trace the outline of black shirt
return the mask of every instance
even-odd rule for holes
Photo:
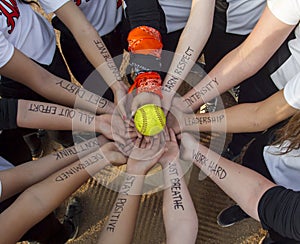
[[[288,238],[292,239],[300,243],[300,193],[280,186],[276,186],[266,191],[260,200],[258,207],[258,212],[261,223],[264,229],[277,231],[281,235]]]

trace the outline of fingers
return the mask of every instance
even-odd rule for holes
[[[118,152],[112,152],[112,151],[108,153],[107,152],[106,156],[109,161],[114,165],[118,165],[125,164],[127,161],[127,159],[122,153]]]
[[[180,140],[182,140],[182,134],[181,133],[177,135],[177,139]]]
[[[146,104],[154,104],[160,107],[161,107],[161,101],[160,97],[156,94],[148,92],[142,92],[135,96],[132,102],[131,107],[131,116],[132,118],[135,114],[138,108]]]
[[[101,150],[104,152],[109,151],[117,151],[117,148],[113,142],[109,142],[101,146]]]
[[[109,142],[109,138],[108,140],[104,135],[100,135],[97,137],[98,143],[100,146],[104,145]]]
[[[117,143],[116,144],[118,148],[124,155],[129,156],[131,154],[132,150],[135,146],[134,142],[130,139],[128,141],[127,139],[125,144],[121,144]]]
[[[114,141],[121,144],[125,144],[126,141],[125,140],[123,137],[117,134],[114,134],[113,139]]]
[[[170,137],[170,141],[174,142],[178,141],[176,139],[176,136],[174,131],[171,127],[169,130]]]
[[[149,144],[145,139],[144,137],[141,141],[140,146],[141,149],[143,149],[147,148],[148,143]]]
[[[168,129],[167,125],[164,130],[165,138],[166,141],[170,141],[169,127]]]
[[[136,148],[140,148],[141,142],[142,142],[142,138],[137,138],[134,145]]]

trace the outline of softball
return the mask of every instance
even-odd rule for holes
[[[136,112],[134,118],[134,122],[137,129],[142,135],[149,136],[153,136],[161,132],[164,128],[166,124],[166,118],[162,109],[156,105],[154,104],[146,104],[139,108]]]

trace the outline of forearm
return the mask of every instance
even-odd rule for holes
[[[182,120],[183,120],[182,131],[202,131],[221,132],[232,133],[251,132],[255,132],[262,131],[281,121],[280,119],[275,119],[268,113],[266,114],[261,114],[259,110],[259,104],[254,103],[252,104],[239,104],[235,106],[228,108],[224,110],[220,110],[216,112],[210,113],[185,114]],[[266,116],[268,114],[271,116]]]
[[[207,41],[211,31],[213,18],[214,6],[214,1],[208,0],[193,0],[190,15],[186,25],[181,35],[171,64],[165,79],[163,85],[164,96],[172,97],[176,92],[179,87],[194,65],[198,58],[204,46]]]
[[[140,175],[132,175],[128,174],[125,179],[118,196],[114,204],[107,222],[103,230],[100,235],[98,242],[100,244],[112,244],[116,243],[121,244],[131,244],[134,234],[136,222],[137,217],[139,208],[142,189],[144,181],[144,176]]]
[[[245,41],[239,46],[224,57],[198,85],[184,96],[183,106],[191,107],[195,109],[200,107],[203,103],[208,101],[232,87],[238,84],[258,71],[270,58],[285,40],[294,27],[294,26],[284,24],[273,15],[267,7],[254,29]]]
[[[220,95],[229,89],[238,84],[258,71],[259,67],[256,65],[252,65],[249,63],[254,63],[254,61],[250,61],[251,57],[244,57],[245,54],[241,55],[241,45],[226,55],[201,81],[182,97],[182,107],[190,108],[195,111],[203,104]]]
[[[165,184],[167,188],[164,190],[163,203],[163,211],[164,221],[166,232],[167,243],[195,243],[197,235],[198,229],[198,219],[194,205],[185,182],[183,173],[180,165],[177,160],[170,163],[164,167],[164,176]],[[180,226],[177,225],[180,223]]]
[[[3,201],[8,198],[17,193],[21,192],[32,185],[44,179],[55,172],[61,169],[92,152],[99,148],[98,139],[94,138],[76,145],[72,147],[50,154],[37,160],[31,161],[13,168],[9,170],[0,172],[1,180],[3,188],[2,194],[0,200]]]
[[[58,17],[68,28],[72,33],[77,42],[84,53],[90,62],[101,75],[109,86],[114,90],[118,88],[118,82],[122,82],[122,80],[118,69],[107,48],[96,30],[88,21],[84,15],[78,7],[73,3],[75,2],[70,1],[55,12]]]
[[[275,185],[275,184],[271,182],[259,174],[252,170],[223,158],[218,154],[212,151],[199,143],[198,146],[194,145],[192,160],[195,165],[196,165],[207,175],[230,197],[241,206],[242,209],[255,219],[259,220],[257,209],[258,209],[258,203],[264,192]]]
[[[82,110],[74,109],[67,107],[55,104],[39,102],[35,101],[19,100],[18,102],[18,106],[17,123],[19,127],[32,128],[41,128],[51,130],[62,130],[85,131],[95,131],[95,123],[99,120],[96,115],[90,113]]]
[[[0,69],[0,74],[8,77],[27,86],[34,91],[49,100],[66,106],[79,108],[96,113],[112,113],[114,106],[111,102],[70,82],[56,76],[52,74],[31,60],[19,51],[16,48],[13,56],[9,62],[5,66]]]
[[[91,154],[80,161],[78,161],[71,165],[55,173],[43,181],[29,188],[21,194],[19,198],[7,209],[0,215],[1,231],[0,229],[1,243],[16,243],[23,234],[29,229],[44,218],[56,208],[70,195],[77,189],[94,173],[98,171],[107,165],[107,163],[102,153],[97,151],[97,152]],[[11,226],[14,226],[12,234],[12,230]]]
[[[286,101],[282,89],[265,100],[255,103],[249,103],[239,104],[223,110],[212,113],[198,114],[184,114],[183,119],[183,130],[188,131],[218,131],[231,133],[248,132],[253,132],[262,131],[292,116],[297,110],[290,106]]]

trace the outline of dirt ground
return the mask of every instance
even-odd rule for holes
[[[261,228],[260,224],[252,219],[247,219],[238,224],[225,228],[218,226],[216,219],[217,215],[222,209],[231,205],[234,203],[223,191],[208,178],[199,181],[199,169],[193,166],[185,175],[188,185],[198,216],[199,224],[196,244],[235,244],[258,243],[265,233]],[[67,242],[70,244],[95,244],[113,205],[118,193],[104,186],[103,182],[114,182],[115,177],[120,173],[119,169],[113,168],[108,168],[101,171],[95,178],[91,178],[76,191],[73,195],[79,197],[83,206],[83,211],[80,216],[80,225],[78,237],[73,241]],[[142,196],[135,234],[132,244],[165,244],[165,232],[163,224],[162,209],[162,191],[155,192],[155,187],[146,194]],[[216,151],[220,150],[219,146],[223,144],[224,137],[227,143],[231,136],[230,134],[209,134],[201,133],[201,142]],[[60,145],[46,139],[44,139],[44,145],[46,152],[62,149]],[[226,107],[230,106],[235,103],[232,97],[229,93],[225,93],[222,98]],[[63,216],[66,205],[66,201],[57,210],[58,216]]]
[[[261,238],[265,233],[261,228],[260,224],[252,219],[245,220],[240,223],[227,228],[222,228],[217,225],[216,218],[219,212],[224,208],[229,206],[234,203],[229,197],[224,194],[222,190],[215,185],[210,179],[198,180],[199,172],[198,168],[192,167],[185,176],[188,182],[189,189],[198,215],[199,225],[198,231],[197,244],[235,244],[258,243]],[[107,219],[111,208],[117,195],[115,191],[111,190],[99,183],[99,180],[91,178],[77,190],[74,194],[80,198],[83,206],[83,211],[80,217],[80,225],[78,237],[68,244],[92,244],[97,243],[97,238],[103,227],[104,223]],[[162,216],[162,191],[142,195],[139,213],[133,244],[161,244],[165,243],[165,233]],[[208,145],[213,137],[215,144],[210,144],[211,148],[216,150],[220,150],[218,139],[223,144],[224,136],[227,142],[231,135],[205,134],[201,134],[201,143]],[[229,93],[225,93],[222,97],[225,107],[232,106],[235,102]],[[45,144],[49,151],[54,150],[59,150],[60,146],[52,142],[46,141]],[[102,177],[109,177],[116,174],[113,169],[107,169],[102,171]],[[63,214],[66,203],[63,203],[57,211],[58,215]],[[45,15],[49,20],[51,16]]]
[[[197,244],[233,244],[258,243],[265,233],[261,228],[260,224],[252,219],[245,220],[240,223],[227,228],[219,227],[216,222],[216,218],[220,210],[234,203],[226,194],[209,179],[198,180],[199,172],[199,168],[194,167],[186,174],[186,178],[193,201],[198,215],[199,225],[198,231]],[[80,197],[84,206],[84,210],[82,214],[79,235],[76,240],[71,242],[73,244],[93,244],[97,242],[97,238],[109,213],[113,203],[117,195],[117,193],[99,184],[97,180],[91,179],[74,194]],[[165,234],[162,216],[162,191],[153,193],[144,194],[141,201],[139,214],[133,244],[161,244],[165,243]],[[214,145],[210,144],[210,147],[217,150],[218,144],[218,140],[222,141],[222,137],[226,136],[227,142],[231,135],[216,135],[203,134],[201,138],[202,143],[208,145],[213,135],[214,137]],[[228,93],[223,96],[224,101],[228,101],[233,98]],[[102,175],[106,176],[111,173],[109,170]]]

